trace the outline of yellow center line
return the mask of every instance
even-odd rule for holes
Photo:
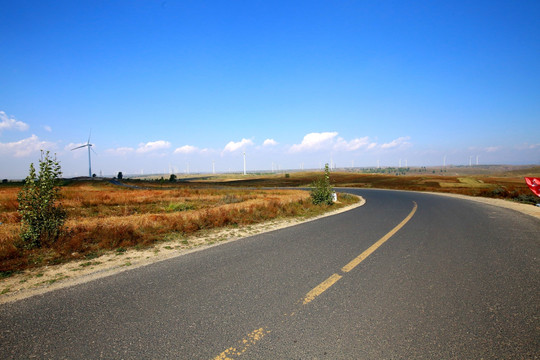
[[[376,242],[372,245],[366,250],[350,262],[341,269],[344,272],[349,272],[375,251],[382,245],[398,231],[412,218],[415,213],[417,209],[417,203],[413,201],[414,205],[412,211],[408,215],[408,216],[389,232]]]
[[[354,268],[375,251],[405,225],[414,215],[417,209],[417,203],[413,201],[414,206],[408,216],[389,232],[354,259],[342,268],[342,272],[346,273],[350,271]],[[331,276],[309,292],[308,292],[303,301],[304,306],[310,302],[325,291],[343,277],[338,274],[334,274]]]
[[[237,348],[231,347],[227,349],[214,358],[214,360],[233,360],[235,356],[239,356],[246,352],[249,347],[255,344],[259,341],[268,333],[271,331],[266,331],[263,327],[255,330],[248,334],[246,338],[245,338],[240,342],[240,346]]]
[[[349,272],[375,251],[397,232],[413,217],[417,209],[417,203],[413,201],[414,207],[407,217],[389,232],[341,269],[345,273]],[[241,341],[239,348],[231,347],[227,349],[214,358],[214,360],[231,360],[235,357],[240,356],[246,352],[248,348],[261,340],[264,336],[271,332],[261,328],[260,328],[248,334],[246,338]],[[306,294],[305,298],[303,300],[303,305],[308,304],[342,278],[344,276],[337,274],[333,274],[328,278]],[[290,316],[294,316],[294,312],[290,315]]]
[[[343,276],[337,275],[339,274],[334,274],[320,284],[309,292],[307,294],[304,299],[303,303],[304,305],[310,302],[315,298],[326,290],[330,287],[342,277]]]

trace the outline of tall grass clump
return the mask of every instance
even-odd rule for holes
[[[44,246],[49,246],[57,240],[61,232],[66,217],[66,213],[59,202],[60,198],[60,188],[58,184],[59,178],[62,174],[60,165],[56,158],[51,158],[48,151],[44,153],[42,150],[39,165],[39,174],[36,173],[33,163],[30,164],[29,174],[25,181],[24,185],[18,195],[19,206],[18,210],[21,216],[21,227],[19,247],[28,249],[37,248]]]

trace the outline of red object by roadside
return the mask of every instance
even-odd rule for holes
[[[540,178],[526,177],[525,178],[526,182],[529,187],[534,194],[540,197]]]

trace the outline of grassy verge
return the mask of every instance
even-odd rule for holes
[[[74,182],[62,188],[63,204],[68,214],[65,231],[52,247],[28,250],[16,247],[20,222],[16,198],[19,187],[0,187],[0,277],[6,277],[20,270],[61,263],[76,259],[86,259],[90,261],[111,250],[115,250],[120,254],[128,248],[147,248],[158,242],[190,235],[201,231],[218,228],[235,228],[279,218],[298,217],[312,217],[356,202],[357,198],[341,194],[337,205],[326,206],[313,205],[307,191],[297,190],[268,190],[197,188],[183,184],[169,184],[165,187],[128,188],[115,186],[105,182]]]

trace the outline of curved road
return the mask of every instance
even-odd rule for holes
[[[362,195],[367,201],[365,205],[352,211],[233,242],[80,285],[0,306],[0,357],[4,359],[296,359],[511,359],[540,358],[540,223],[538,219],[509,210],[464,200],[419,193],[356,189],[348,191]]]

